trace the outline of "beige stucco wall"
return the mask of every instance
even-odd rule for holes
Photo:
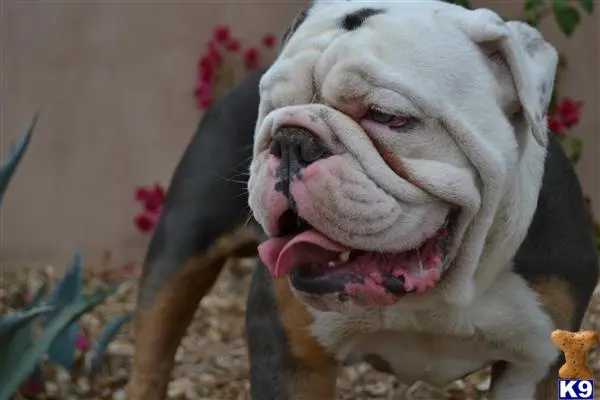
[[[119,260],[141,259],[147,240],[133,228],[132,220],[139,207],[132,199],[134,186],[159,181],[167,185],[171,173],[193,132],[200,115],[192,102],[191,92],[195,79],[195,62],[214,25],[220,23],[230,24],[246,43],[255,43],[269,30],[280,34],[304,2],[246,1],[207,2],[93,1],[34,1],[2,0],[0,25],[1,53],[1,154],[5,152],[23,132],[36,109],[42,110],[35,138],[4,200],[0,224],[0,264],[7,265],[25,263],[65,263],[77,248],[83,249],[89,262],[95,263],[106,248],[112,250]],[[580,171],[586,190],[595,196],[595,208],[600,213],[600,184],[598,176],[600,150],[599,133],[598,29],[600,12],[592,19],[584,16],[584,25],[569,43],[558,33],[551,22],[543,26],[550,40],[570,57],[571,68],[565,79],[565,93],[587,102],[579,132],[586,142],[586,152]],[[518,1],[482,1],[504,11],[514,10]]]

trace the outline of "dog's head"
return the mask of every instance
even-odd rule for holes
[[[496,13],[483,9],[472,11],[440,1],[354,2],[313,2],[296,20],[286,36],[280,55],[260,82],[260,103],[249,182],[249,203],[254,215],[271,238],[260,246],[260,255],[274,277],[288,276],[298,298],[317,309],[344,311],[365,307],[413,304],[435,298],[452,302],[469,301],[512,258],[526,232],[534,212],[543,169],[547,137],[545,113],[552,90],[558,55],[536,30],[520,22],[504,22]]]

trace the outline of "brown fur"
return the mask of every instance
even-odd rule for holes
[[[569,283],[556,278],[548,278],[541,281],[533,283],[532,286],[542,302],[543,306],[554,322],[556,329],[570,330],[572,326],[575,313],[575,305],[574,300]]]
[[[150,305],[141,299],[134,321],[134,334],[136,350],[131,378],[127,388],[127,400],[161,400],[165,397],[176,350],[189,325],[201,299],[212,287],[227,259],[234,256],[246,256],[249,248],[256,248],[256,240],[250,231],[241,230],[222,236],[208,252],[190,258],[165,285]]]
[[[532,284],[533,289],[537,292],[543,306],[554,322],[555,328],[560,329],[568,330],[572,327],[575,310],[575,304],[571,289],[568,283],[557,278],[548,278]],[[557,383],[558,375],[561,363],[558,359],[552,366],[544,379],[537,385],[536,400],[552,400],[557,398]]]
[[[291,350],[301,367],[296,371],[292,391],[294,400],[327,400],[335,398],[335,386],[337,374],[337,363],[331,356],[327,354],[322,346],[310,333],[310,328],[314,321],[306,306],[297,299],[291,291],[287,277],[283,277],[274,281],[275,294],[281,319],[288,338]]]

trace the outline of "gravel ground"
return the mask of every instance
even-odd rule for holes
[[[244,327],[243,320],[246,296],[249,285],[252,261],[231,264],[224,272],[211,292],[202,302],[191,326],[177,353],[173,379],[169,388],[168,400],[225,399],[240,400],[249,399],[248,364],[244,339]],[[339,398],[344,400],[381,399],[395,400],[424,399],[432,400],[441,399],[468,400],[485,399],[485,392],[489,386],[489,370],[482,370],[441,390],[420,386],[408,388],[398,384],[393,378],[376,372],[364,365],[344,369],[338,378]],[[110,346],[100,376],[92,381],[80,376],[78,370],[67,373],[49,365],[43,366],[47,378],[43,393],[36,399],[124,399],[123,390],[131,363],[133,350],[129,328],[127,324]],[[115,316],[134,309],[138,270],[130,267],[125,276],[117,270],[104,270],[102,274],[93,269],[86,275],[86,287],[90,289],[101,285],[106,281],[123,280],[117,293],[82,319],[83,330],[93,343],[104,325]],[[32,292],[46,279],[55,280],[55,271],[49,267],[43,271],[22,269],[18,271],[5,271],[0,280],[0,315],[22,304],[23,293]],[[584,329],[596,329],[596,321],[600,312],[600,289],[597,289],[584,323]],[[83,366],[88,354],[81,351],[78,355],[77,368]],[[594,366],[600,366],[594,352],[590,358]]]

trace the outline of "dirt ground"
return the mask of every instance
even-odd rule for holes
[[[169,387],[169,400],[219,400],[223,399],[240,400],[249,399],[248,364],[244,339],[244,319],[245,300],[250,280],[251,261],[230,265],[221,276],[213,290],[202,302],[191,326],[177,353],[173,379]],[[378,399],[397,400],[426,399],[431,400],[442,399],[465,400],[485,399],[485,392],[489,386],[489,370],[482,370],[441,390],[423,386],[407,387],[400,385],[391,377],[375,372],[365,365],[343,369],[338,380],[339,399],[348,400]],[[43,394],[37,399],[125,399],[123,390],[131,363],[133,352],[129,325],[126,325],[110,346],[100,377],[91,381],[80,376],[78,372],[67,373],[49,365],[45,366],[46,381]],[[134,309],[137,280],[134,273],[122,283],[117,293],[82,319],[82,327],[93,343],[104,325],[115,316]],[[4,272],[0,292],[0,314],[8,311],[19,296],[25,291],[33,291],[46,279],[56,280],[54,270],[50,267],[43,271],[31,271],[25,270]],[[595,294],[583,326],[586,329],[596,329],[600,308],[600,285]],[[90,273],[86,279],[86,288],[91,289],[102,284],[99,278]],[[78,366],[84,365],[87,354],[83,352],[79,354]],[[590,359],[595,368],[600,367],[597,356],[593,353]]]

